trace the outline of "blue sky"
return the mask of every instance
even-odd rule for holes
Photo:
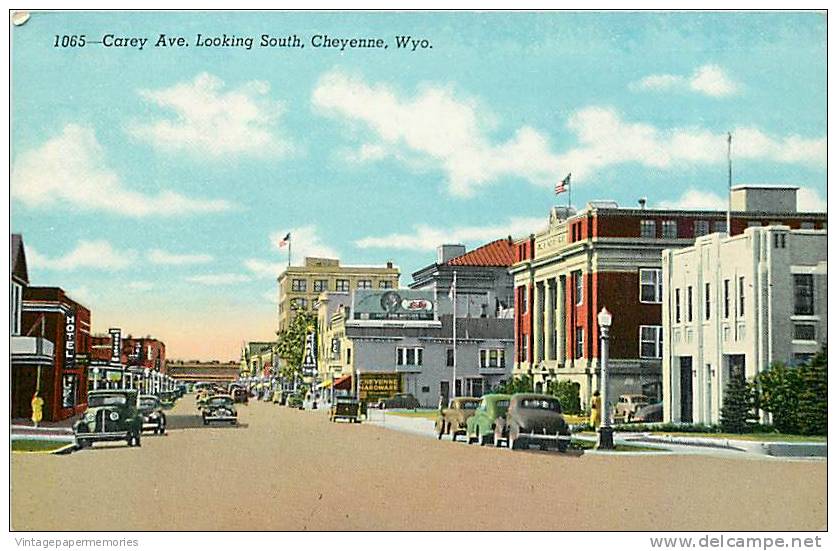
[[[12,230],[24,234],[33,284],[62,286],[91,308],[96,331],[117,325],[134,334],[152,334],[166,340],[170,357],[234,359],[242,341],[270,338],[275,326],[275,276],[288,260],[276,241],[291,231],[295,264],[305,254],[336,255],[347,264],[397,262],[406,285],[412,272],[434,260],[436,244],[460,241],[471,247],[496,238],[539,230],[556,199],[551,187],[571,171],[575,206],[606,197],[627,206],[646,195],[650,206],[723,207],[726,184],[726,131],[734,132],[734,182],[800,185],[800,208],[824,211],[826,178],[826,19],[815,13],[414,13],[56,12],[34,14],[24,26],[12,28]],[[89,44],[82,48],[54,48],[55,34],[85,34],[89,42],[107,35],[149,38],[143,50]],[[344,50],[312,47],[311,36],[384,38],[389,48]],[[254,48],[196,47],[196,34],[255,38]],[[304,49],[258,48],[259,35],[300,36]],[[407,51],[396,48],[397,34],[427,39],[432,48]],[[159,33],[186,38],[189,48],[153,48]]]

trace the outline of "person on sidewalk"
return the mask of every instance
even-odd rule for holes
[[[599,391],[594,391],[592,400],[591,409],[590,423],[594,430],[598,429],[601,422],[601,400]]]
[[[32,410],[32,414],[31,418],[35,427],[38,427],[43,418],[43,407],[44,401],[39,395],[37,391],[36,391],[32,399],[31,404]]]

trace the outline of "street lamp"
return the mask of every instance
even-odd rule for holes
[[[97,366],[93,368],[94,380],[94,390],[98,390],[98,381],[100,369]]]
[[[607,378],[609,338],[609,331],[612,324],[612,315],[604,306],[597,316],[600,329],[601,349],[600,353],[601,369],[600,381],[601,391],[601,424],[599,428],[599,437],[597,449],[611,450],[614,448],[613,437],[613,430],[610,424],[610,420],[608,402],[608,382]]]

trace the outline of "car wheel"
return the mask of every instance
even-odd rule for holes
[[[488,434],[484,435],[480,435],[478,430],[478,445],[483,446],[487,445],[489,436]]]
[[[79,449],[83,449],[89,447],[90,445],[90,441],[86,439],[77,439],[77,445]]]
[[[237,419],[233,419],[232,421],[231,419],[231,425],[235,426],[236,424],[237,426]]]
[[[564,441],[559,441],[558,444],[558,451],[563,453],[567,451],[568,447],[568,443]]]
[[[493,442],[495,447],[501,447],[502,443],[502,433],[500,429],[496,428],[495,427]]]
[[[443,422],[437,424],[437,439],[441,440],[444,434],[444,421],[441,421]]]
[[[209,421],[204,417],[203,420],[203,424],[205,425],[209,425]]]

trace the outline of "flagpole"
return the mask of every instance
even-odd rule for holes
[[[291,267],[291,249],[292,243],[291,244],[291,239],[289,236],[288,241],[288,267]]]
[[[457,273],[454,269],[453,274],[452,294],[453,298],[453,317],[452,321],[453,331],[452,335],[453,341],[453,361],[452,394],[455,399],[457,397],[456,376],[457,351],[456,346],[456,298],[457,290],[456,292]]]
[[[728,204],[726,222],[727,235],[731,237],[731,209],[732,175],[731,150],[732,137],[731,132],[728,132]]]

